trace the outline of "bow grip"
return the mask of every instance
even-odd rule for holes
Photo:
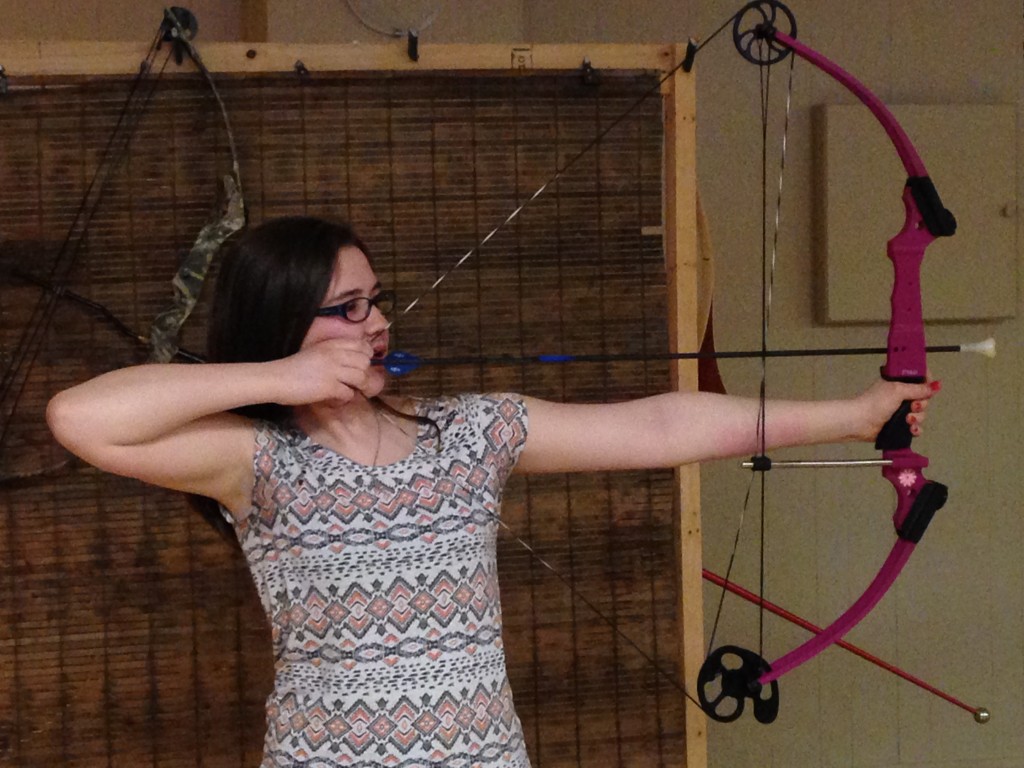
[[[876,450],[895,450],[909,448],[913,438],[906,420],[906,416],[910,413],[911,401],[904,401],[892,415],[876,436],[875,445]]]
[[[907,416],[911,413],[912,401],[906,399],[890,417],[876,436],[875,445],[876,450],[896,450],[910,448],[913,438],[910,427],[907,421]],[[883,374],[882,379],[910,383],[921,383],[925,380],[920,377],[888,377]]]

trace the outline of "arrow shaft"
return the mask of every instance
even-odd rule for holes
[[[626,353],[614,354],[550,354],[517,356],[508,354],[498,355],[473,355],[420,358],[411,355],[406,358],[410,371],[420,366],[501,365],[623,362],[691,360],[710,359],[747,359],[799,357],[884,355],[887,350],[883,347],[858,347],[852,348],[783,349],[763,351],[759,350],[711,352]],[[953,353],[965,351],[963,345],[937,345],[928,347],[929,353]],[[389,357],[373,363],[389,365]]]

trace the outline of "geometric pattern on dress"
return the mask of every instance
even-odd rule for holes
[[[339,755],[328,758],[314,757],[306,759],[296,756],[294,752],[272,751],[266,752],[260,768],[337,768],[341,766],[348,768],[380,768],[384,766],[391,768],[478,768],[482,766],[499,765],[505,768],[531,768],[526,755],[524,739],[521,733],[505,741],[474,744],[472,751],[446,750],[436,750],[426,757],[367,759]]]
[[[310,636],[322,639],[349,635],[362,638],[372,631],[408,631],[415,621],[426,627],[428,623],[448,627],[457,619],[463,624],[482,620],[498,598],[497,572],[487,572],[482,563],[477,565],[470,573],[454,575],[445,570],[438,572],[427,584],[415,585],[399,575],[386,584],[376,579],[368,588],[358,583],[351,583],[342,593],[342,586],[332,583],[324,590],[309,584],[303,594],[300,587],[295,588],[288,606],[274,615],[273,626],[278,632],[296,632],[296,640],[304,641]]]
[[[274,741],[305,752],[321,750],[325,745],[333,745],[336,752],[359,756],[395,754],[408,755],[413,750],[432,752],[439,749],[448,752],[460,748],[477,753],[483,743],[508,731],[516,719],[507,684],[493,689],[481,684],[470,690],[443,693],[434,699],[426,695],[420,702],[404,695],[394,701],[357,699],[351,701],[316,699],[301,701],[293,693],[268,706],[268,722]]]
[[[350,669],[356,665],[382,662],[388,664],[393,664],[403,659],[416,659],[422,657],[431,657],[458,652],[475,653],[480,647],[497,646],[501,636],[500,629],[489,625],[476,628],[474,632],[431,632],[422,636],[408,637],[389,636],[381,642],[368,642],[353,646],[347,643],[340,646],[327,644],[287,650],[279,657],[279,661],[291,663],[302,662],[337,664],[343,669]]]
[[[466,396],[417,401],[417,412],[438,426],[421,425],[411,455],[390,465],[367,467],[320,445],[292,426],[260,422],[255,427],[253,505],[234,525],[271,628],[276,670],[274,690],[268,698],[264,766],[380,766],[461,768],[498,766],[528,768],[529,761],[507,678],[501,632],[502,621],[496,559],[497,521],[503,488],[527,439],[527,415],[521,398],[512,395]]]
[[[431,519],[418,523],[404,523],[382,529],[374,526],[351,526],[347,527],[331,526],[324,529],[303,529],[289,526],[268,544],[262,544],[254,551],[246,554],[250,560],[277,559],[283,553],[321,549],[338,554],[351,547],[358,547],[370,544],[380,547],[389,547],[391,543],[430,539],[436,536],[455,532],[469,526],[483,526],[493,522],[493,512],[471,509],[464,512],[435,516]]]

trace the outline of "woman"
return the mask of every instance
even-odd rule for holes
[[[270,221],[250,231],[222,265],[210,328],[211,365],[149,365],[114,371],[58,394],[47,408],[50,426],[60,443],[98,468],[216,501],[214,522],[234,528],[271,624],[276,663],[275,686],[268,700],[264,766],[528,766],[528,759],[505,672],[494,542],[502,488],[511,472],[560,472],[663,467],[754,452],[757,401],[699,393],[673,393],[608,405],[566,405],[506,393],[417,400],[385,396],[386,372],[377,362],[387,354],[389,293],[382,291],[362,243],[349,227],[303,216]],[[857,398],[827,402],[768,402],[765,426],[767,447],[872,439],[902,400],[914,400],[908,420],[916,435],[933,387],[879,382]]]

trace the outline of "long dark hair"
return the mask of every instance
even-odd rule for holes
[[[249,230],[225,253],[216,283],[207,339],[207,359],[213,363],[264,362],[284,358],[298,352],[331,282],[340,248],[354,245],[369,257],[368,249],[349,224],[307,216],[290,216],[270,220]],[[217,502],[206,497],[190,496],[191,503],[218,532],[235,542],[233,529],[222,516]],[[290,409],[279,404],[265,403],[238,408],[237,412],[248,417],[282,423],[288,418]]]
[[[331,282],[340,248],[354,245],[370,258],[367,247],[348,224],[307,216],[293,216],[270,220],[248,231],[226,255],[217,281],[207,339],[208,360],[215,363],[264,362],[284,358],[298,352]],[[276,404],[262,404],[239,409],[244,415],[280,422],[287,416],[287,408]]]

